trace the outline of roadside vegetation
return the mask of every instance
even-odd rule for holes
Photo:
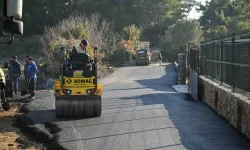
[[[48,1],[50,0],[39,1],[25,0],[23,18],[25,35],[20,39],[16,39],[16,44],[15,42],[11,45],[0,47],[1,53],[6,54],[1,56],[11,57],[13,55],[9,50],[18,55],[21,60],[25,58],[26,52],[35,57],[36,61],[40,61],[39,63],[44,66],[44,72],[52,73],[47,76],[56,76],[56,70],[58,70],[60,60],[64,50],[68,51],[83,38],[88,39],[90,43],[89,52],[96,45],[99,49],[99,68],[105,69],[101,66],[120,66],[126,62],[132,60],[138,41],[150,41],[150,46],[155,47],[161,45],[161,40],[169,26],[173,25],[177,20],[185,18],[193,5],[195,5],[194,0],[172,0],[168,1],[164,0],[150,0],[146,1],[142,0],[135,0],[131,1],[123,0],[119,1],[115,0],[106,1],[94,0],[78,0],[74,1],[60,0]]]
[[[25,23],[24,29],[25,33],[21,39],[17,39],[10,45],[0,47],[2,62],[14,54],[20,55],[20,59],[24,58],[26,53],[32,54],[36,59],[42,61],[46,60],[53,61],[47,58],[55,58],[55,53],[59,51],[61,45],[69,49],[81,39],[86,38],[90,41],[91,45],[90,49],[96,46],[99,48],[100,56],[106,60],[113,61],[114,65],[122,64],[130,59],[130,52],[134,52],[129,48],[125,49],[118,46],[125,41],[132,42],[132,49],[137,49],[137,42],[141,40],[150,41],[150,46],[160,48],[165,58],[170,61],[176,60],[177,53],[183,50],[179,47],[191,42],[197,44],[201,40],[215,39],[229,34],[248,30],[250,28],[248,11],[250,6],[249,2],[245,0],[225,0],[221,1],[215,0],[208,1],[205,5],[200,4],[194,0],[146,0],[148,1],[140,0],[111,0],[107,1],[93,0],[75,0],[77,1],[59,0],[50,1],[48,0],[38,1],[26,0],[24,7],[24,15],[23,20]],[[197,20],[193,20],[187,19],[187,16],[193,6],[202,12],[202,16]]]

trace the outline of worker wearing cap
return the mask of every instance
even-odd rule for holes
[[[79,47],[80,48],[73,46],[72,53],[84,53],[88,54],[86,48],[89,44],[87,40],[84,39],[80,42]]]
[[[36,82],[37,76],[36,74],[38,71],[37,67],[35,63],[31,57],[29,58],[28,59],[27,73],[28,85],[28,91],[30,92],[32,100],[33,99],[35,99],[35,94]]]
[[[87,51],[86,48],[89,44],[87,40],[85,40],[85,39],[81,41],[80,46],[82,51],[78,52],[79,53],[86,53],[87,55]]]
[[[10,74],[14,83],[14,86],[15,94],[19,93],[18,92],[18,81],[20,77],[21,73],[21,68],[20,64],[17,60],[17,56],[16,55],[12,57],[12,61],[10,61],[11,68],[11,72]]]

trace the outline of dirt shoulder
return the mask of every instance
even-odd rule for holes
[[[4,112],[0,112],[0,145],[1,145],[0,149],[3,150],[15,150],[19,149],[30,150],[39,150],[43,149],[43,146],[33,141],[26,135],[21,132],[19,128],[13,126],[13,123],[18,115],[22,115],[18,112],[20,106],[12,106],[12,108],[8,111]]]

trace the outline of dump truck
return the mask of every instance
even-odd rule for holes
[[[135,63],[137,66],[140,65],[148,65],[152,63],[150,50],[149,48],[149,44],[151,43],[147,42],[139,42],[138,45],[138,50],[136,51],[135,58]]]
[[[102,84],[98,84],[97,71],[97,48],[94,49],[94,61],[90,62],[84,61],[89,59],[86,53],[71,53],[68,59],[66,59],[64,63],[60,67],[60,71],[59,80],[54,80],[54,92],[55,102],[56,116],[59,117],[97,117],[101,116],[102,102],[101,103],[102,89]]]

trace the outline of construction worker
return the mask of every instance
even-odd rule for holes
[[[0,67],[0,91],[1,101],[0,102],[3,103],[4,103],[5,99],[5,91],[4,93],[5,85],[5,77],[4,72]]]
[[[38,71],[37,67],[35,63],[31,57],[29,58],[28,59],[27,73],[28,85],[28,91],[29,91],[31,95],[30,96],[31,99],[35,99],[35,95],[36,83],[37,76],[36,74]]]
[[[78,49],[74,46],[71,53],[85,53],[87,55],[88,59],[89,60],[82,60],[85,61],[88,63],[89,63],[93,61],[90,57],[90,56],[87,51],[86,48],[89,44],[87,40],[83,39],[79,45],[80,48]],[[89,69],[91,69],[91,64],[88,64],[87,67]]]
[[[84,40],[81,41],[80,46],[82,49],[82,51],[83,53],[87,53],[86,48],[89,44],[88,45],[88,41],[84,39]],[[79,51],[78,53],[80,53]]]
[[[29,66],[28,59],[29,57],[30,59],[30,55],[26,55],[26,57],[24,69],[24,74],[25,80],[28,80],[27,75],[27,67]]]
[[[159,52],[157,57],[159,62],[160,67],[161,66],[162,60],[162,56],[160,52]]]
[[[14,83],[14,86],[15,94],[19,93],[18,92],[18,80],[20,79],[21,73],[21,68],[20,64],[17,60],[17,56],[16,55],[12,57],[12,61],[10,61],[11,69],[11,74],[10,74]]]
[[[83,39],[79,45],[80,49],[80,51],[78,48],[78,51],[74,45],[71,52],[72,53],[86,53],[87,51],[86,52],[86,48],[88,45],[88,41],[84,39]]]

